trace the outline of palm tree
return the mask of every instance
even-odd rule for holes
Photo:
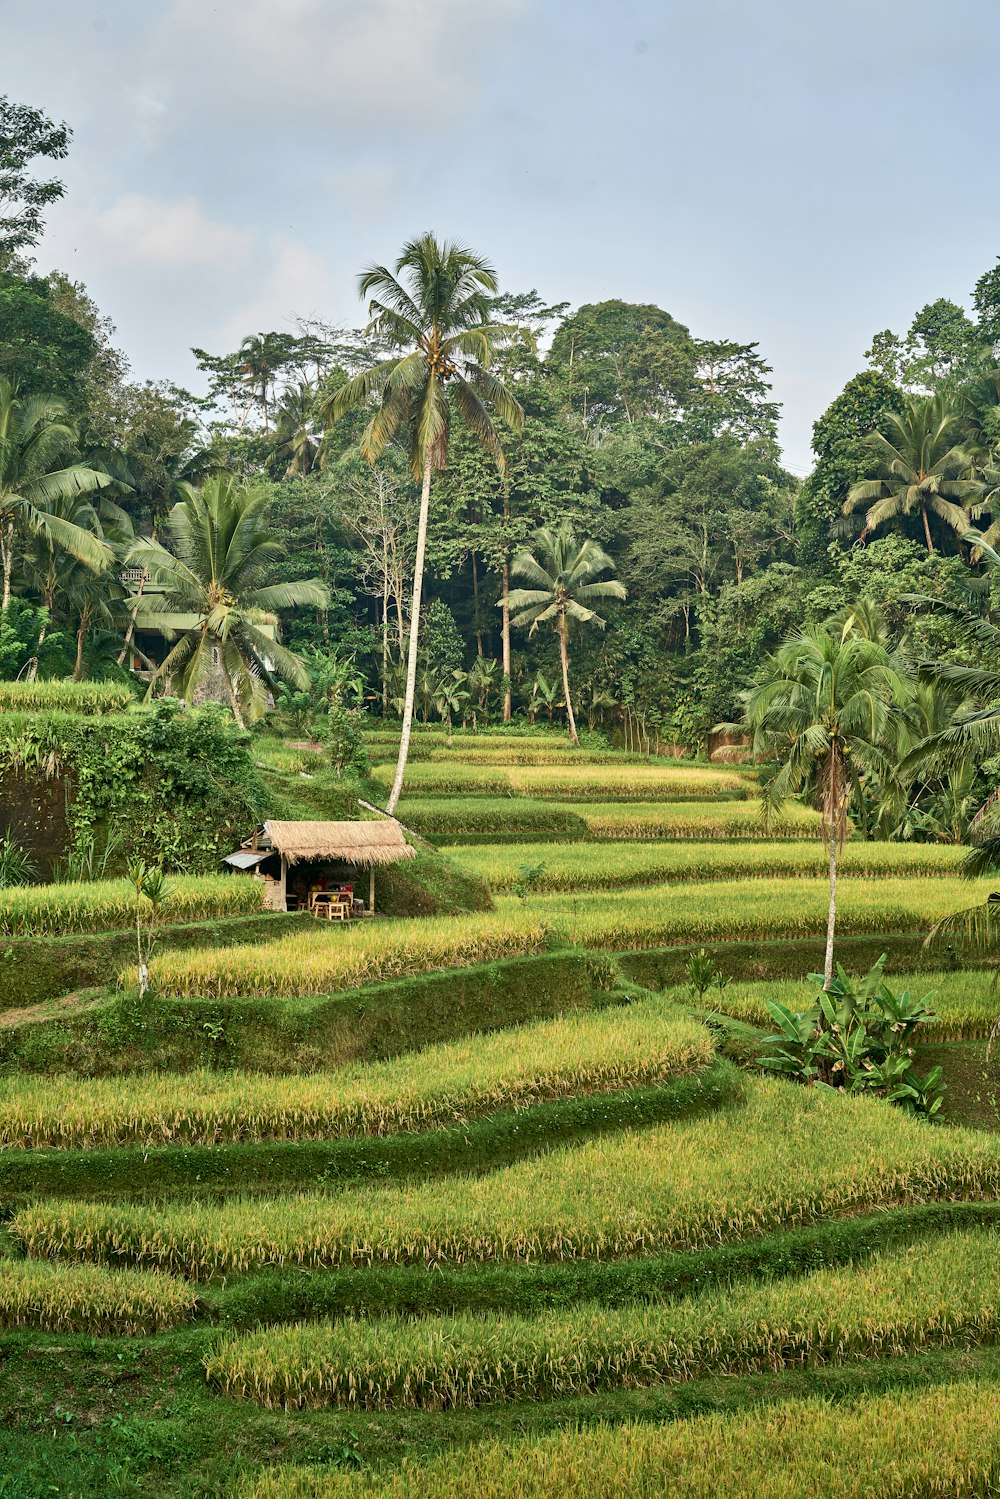
[[[360,295],[369,298],[370,328],[393,352],[393,357],[356,376],[324,402],[322,415],[330,425],[377,394],[378,405],[359,442],[362,456],[373,465],[398,433],[405,430],[412,476],[421,486],[400,750],[386,811],[394,814],[402,789],[408,755],[418,659],[421,600],[432,475],[446,468],[452,418],[463,421],[504,473],[505,459],[488,406],[514,431],[522,429],[523,412],[515,397],[488,371],[498,344],[516,331],[490,321],[490,298],[497,289],[496,274],[487,261],[466,248],[437,240],[429,233],[406,245],[392,269],[376,264],[361,274]]]
[[[885,741],[893,711],[905,691],[884,643],[853,631],[822,626],[807,629],[789,639],[765,663],[760,681],[746,696],[745,727],[751,731],[753,757],[778,763],[778,769],[761,791],[768,818],[780,810],[788,797],[813,784],[818,786],[824,837],[828,845],[830,890],[824,973],[827,990],[832,980],[836,916],[837,858],[847,833],[849,805],[865,771],[883,768]]]
[[[130,550],[129,561],[148,570],[153,590],[144,603],[144,614],[187,614],[193,622],[177,631],[179,637],[151,679],[147,698],[162,678],[170,677],[189,702],[213,665],[216,651],[236,721],[243,727],[245,711],[255,718],[263,709],[263,686],[274,688],[276,676],[305,689],[310,679],[301,659],[262,631],[261,625],[275,622],[274,611],[302,606],[327,608],[330,594],[318,579],[265,585],[262,580],[273,563],[285,555],[285,541],[264,525],[263,512],[268,501],[267,490],[240,485],[232,476],[216,475],[171,510],[164,527],[172,550],[153,540],[138,540]]]
[[[272,439],[275,451],[286,461],[284,477],[303,477],[308,475],[316,465],[320,450],[320,440],[313,430],[316,393],[314,388],[305,382],[287,389],[283,394],[276,415],[276,424]]]
[[[49,530],[42,530],[30,539],[22,561],[26,575],[41,598],[46,614],[38,639],[35,654],[28,665],[27,680],[36,679],[40,653],[60,597],[78,614],[77,658],[74,678],[78,680],[82,672],[83,642],[94,619],[100,618],[111,625],[113,619],[109,605],[111,600],[124,594],[120,583],[110,577],[113,562],[122,560],[134,538],[130,518],[105,494],[98,498],[77,494],[69,494],[51,502],[48,517],[79,528],[91,535],[101,544],[103,555],[100,567],[82,563],[58,546]]]
[[[944,395],[928,396],[905,397],[903,412],[885,412],[882,419],[883,430],[872,432],[866,440],[872,454],[874,474],[852,487],[842,509],[845,515],[867,506],[862,538],[888,521],[919,514],[922,521],[927,552],[934,553],[930,524],[931,513],[958,537],[969,529],[969,511],[983,495],[983,482],[970,476],[973,461],[963,445],[969,434],[967,421],[949,405]]]
[[[3,581],[0,609],[6,610],[10,603],[15,541],[18,530],[30,536],[45,535],[54,545],[95,571],[106,565],[106,549],[97,535],[56,513],[60,503],[111,485],[112,477],[83,464],[63,461],[77,438],[63,401],[44,395],[19,396],[17,385],[0,377],[0,557]]]
[[[569,684],[568,632],[570,619],[604,628],[605,622],[590,605],[599,600],[611,598],[622,600],[627,596],[624,586],[615,579],[599,580],[599,574],[613,570],[613,561],[593,539],[578,541],[571,521],[565,520],[556,528],[542,527],[533,534],[533,549],[525,548],[512,559],[511,573],[531,586],[513,590],[507,595],[506,602],[512,613],[511,623],[516,627],[528,627],[531,635],[542,622],[551,621],[558,636],[567,719],[572,743],[579,743]]]

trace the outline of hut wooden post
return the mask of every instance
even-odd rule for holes
[[[280,910],[287,911],[287,857],[282,853],[281,858],[280,893]]]
[[[375,908],[375,867],[373,863],[370,867],[369,896],[369,911],[374,914]]]

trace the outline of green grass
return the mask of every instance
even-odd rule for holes
[[[530,895],[523,901],[513,896],[497,897],[498,914],[544,923],[571,940],[588,946],[620,950],[684,943],[808,937],[826,932],[830,888],[824,878],[762,879],[651,886],[601,893]],[[988,880],[966,881],[952,876],[923,880],[889,877],[871,881],[847,877],[838,886],[838,929],[842,934],[889,933],[928,929],[939,917],[984,898],[992,887]]]
[[[938,1017],[927,1032],[920,1032],[936,1042],[986,1038],[1000,1019],[1000,992],[990,971],[968,970],[886,974],[889,987],[896,992],[906,989],[921,997],[932,993],[931,1005]],[[804,980],[780,979],[750,982],[731,981],[721,993],[712,989],[704,1002],[724,1014],[771,1031],[775,1024],[766,1007],[766,1000],[775,1001],[793,1010],[807,1010],[815,1000],[815,989]],[[682,1002],[690,998],[690,991],[679,986],[666,996]]]
[[[18,887],[0,889],[0,936],[35,936],[93,932],[125,927],[135,922],[137,897],[128,879]],[[170,876],[170,897],[160,919],[167,922],[193,922],[229,916],[249,916],[263,911],[263,885],[258,881],[241,875]]]
[[[734,1415],[710,1414],[671,1424],[599,1425],[560,1433],[540,1441],[485,1441],[470,1452],[460,1449],[421,1463],[405,1463],[398,1472],[337,1473],[321,1466],[291,1468],[264,1475],[243,1490],[243,1499],[550,1499],[574,1494],[592,1499],[669,1495],[671,1499],[895,1499],[988,1499],[1000,1480],[1000,1435],[996,1386],[968,1384],[931,1388],[901,1399],[898,1394],[860,1400],[850,1406],[798,1400]]]
[[[324,1140],[422,1130],[561,1098],[652,1086],[709,1065],[715,1049],[707,1028],[652,999],[612,1012],[581,1013],[444,1044],[390,1061],[301,1076],[276,1077],[241,1072],[169,1074],[84,1081],[67,1078],[14,1078],[0,1082],[0,1150],[218,1144],[280,1140]]]
[[[555,846],[542,842],[511,847],[503,845],[454,846],[445,850],[449,858],[470,874],[487,882],[495,893],[510,893],[524,866],[541,867],[531,887],[539,893],[608,890],[648,884],[795,876],[823,876],[828,860],[822,845],[814,841],[723,844],[693,841],[619,845],[612,850],[600,843]],[[859,842],[846,844],[840,860],[841,875],[858,877],[955,875],[966,852],[951,845]]]
[[[280,1407],[337,1404],[375,1408],[403,1405],[442,1408],[504,1400],[546,1399],[718,1375],[743,1374],[806,1362],[893,1357],[929,1346],[969,1345],[996,1340],[1000,1330],[996,1266],[1000,1237],[994,1230],[955,1232],[876,1257],[868,1265],[817,1271],[801,1279],[715,1290],[671,1304],[620,1308],[589,1304],[532,1318],[509,1315],[300,1323],[229,1339],[205,1362],[208,1376],[225,1394]]]
[[[13,1238],[32,1256],[144,1265],[201,1278],[273,1265],[312,1266],[554,1261],[626,1256],[736,1241],[840,1214],[909,1203],[993,1197],[1000,1186],[1000,1147],[992,1136],[959,1129],[921,1129],[882,1103],[801,1089],[763,1078],[747,1084],[746,1101],[702,1118],[611,1136],[472,1179],[449,1179],[398,1189],[350,1189],[332,1197],[315,1194],[255,1201],[146,1207],[49,1201],[26,1206],[11,1222]]]

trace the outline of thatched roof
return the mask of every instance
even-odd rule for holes
[[[266,821],[263,827],[275,850],[284,855],[290,864],[303,860],[320,860],[344,862],[364,867],[387,865],[414,857],[417,852],[406,843],[399,824],[392,819],[379,821]]]

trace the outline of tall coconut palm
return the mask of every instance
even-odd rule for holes
[[[488,407],[515,432],[523,426],[523,409],[508,389],[488,371],[498,345],[517,331],[490,321],[490,299],[497,289],[496,273],[486,260],[466,248],[437,240],[428,233],[406,245],[392,269],[378,264],[361,273],[360,295],[369,298],[370,330],[393,351],[392,357],[355,377],[326,400],[321,412],[330,425],[376,396],[379,402],[359,442],[362,456],[373,465],[395,436],[405,432],[412,475],[421,487],[400,750],[387,810],[393,814],[402,790],[408,756],[418,661],[421,600],[432,476],[446,467],[453,418],[463,421],[504,473],[505,457]]]
[[[765,663],[760,681],[746,696],[745,727],[751,732],[753,756],[778,767],[762,791],[767,816],[778,812],[789,796],[814,785],[818,791],[823,829],[829,853],[829,906],[824,973],[826,989],[832,981],[837,889],[837,858],[848,830],[850,801],[865,771],[882,769],[893,716],[905,696],[905,687],[883,642],[853,631],[822,626],[806,630],[790,638]]]
[[[862,537],[890,521],[920,515],[928,554],[935,551],[929,519],[932,515],[959,538],[968,529],[970,514],[981,500],[984,487],[980,479],[972,477],[973,462],[964,445],[969,434],[965,418],[949,404],[944,394],[906,397],[902,412],[884,412],[881,430],[873,431],[866,440],[872,459],[872,474],[852,487],[843,506],[845,516],[867,506]]]
[[[214,665],[213,649],[217,654],[235,718],[242,728],[245,714],[255,718],[264,709],[264,686],[274,688],[276,676],[304,689],[308,684],[308,673],[300,658],[262,631],[261,625],[274,622],[275,611],[302,606],[326,608],[330,600],[326,586],[316,579],[267,585],[262,581],[271,565],[286,552],[284,540],[266,527],[263,513],[268,502],[267,490],[240,485],[232,476],[216,475],[170,511],[164,528],[169,548],[153,540],[138,540],[129,551],[129,561],[146,569],[151,578],[142,613],[191,616],[191,623],[173,629],[179,637],[153,675],[147,695],[151,696],[159,682],[168,676],[189,702]]]
[[[514,628],[527,627],[532,635],[540,624],[551,621],[558,638],[568,725],[572,742],[578,745],[579,741],[570,689],[568,640],[570,620],[604,629],[605,622],[590,605],[600,600],[626,598],[626,589],[615,579],[600,580],[600,575],[613,569],[613,561],[593,539],[578,540],[571,522],[565,519],[558,528],[541,528],[534,533],[531,547],[523,549],[512,560],[511,573],[531,586],[510,591],[506,599]]]
[[[0,606],[5,611],[10,603],[12,572],[18,535],[35,536],[43,533],[54,545],[88,567],[98,570],[106,564],[106,549],[97,535],[56,512],[60,503],[111,485],[111,476],[83,464],[65,461],[77,438],[64,403],[54,397],[39,395],[19,396],[17,384],[0,377],[0,563],[2,567],[2,592]]]

